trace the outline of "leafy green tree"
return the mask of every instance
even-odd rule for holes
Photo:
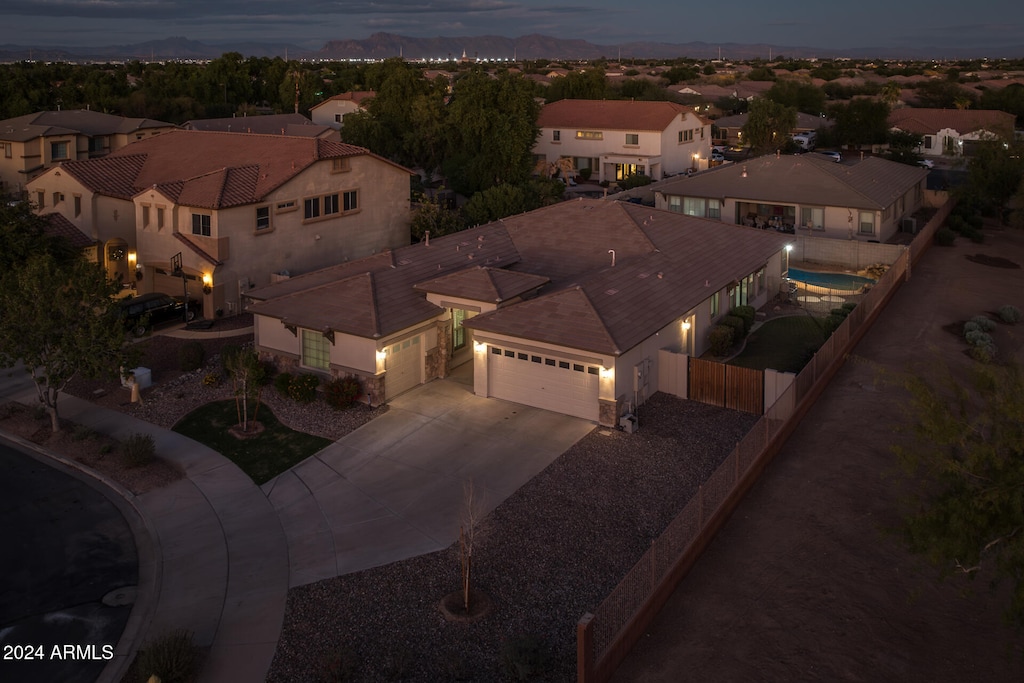
[[[670,85],[686,81],[692,81],[698,79],[698,73],[695,67],[689,66],[675,66],[664,73],[663,75]]]
[[[968,166],[968,180],[966,190],[980,200],[983,206],[993,209],[1001,209],[1017,192],[1024,178],[1024,144],[1018,141],[1008,142],[993,140],[978,144]]]
[[[915,91],[919,106],[931,108],[958,108],[958,103],[967,100],[972,108],[978,97],[972,92],[964,88],[957,83],[946,80],[932,80],[917,85]]]
[[[753,81],[775,81],[776,77],[773,70],[767,67],[754,67],[747,75],[747,79]]]
[[[825,104],[826,98],[823,90],[813,85],[795,80],[778,80],[765,94],[766,98],[785,106],[793,108],[797,111],[816,115],[825,111]]]
[[[830,109],[830,113],[835,122],[831,133],[836,144],[857,146],[883,143],[887,140],[889,108],[885,103],[864,98],[857,98],[846,104],[833,105]]]
[[[460,231],[466,227],[458,211],[451,210],[442,205],[436,196],[420,195],[418,199],[419,205],[413,213],[411,224],[411,235],[414,240],[422,240],[427,233],[434,237],[438,237]]]
[[[467,196],[496,185],[521,183],[529,177],[532,169],[532,148],[539,132],[537,125],[539,106],[535,99],[532,83],[520,75],[506,73],[493,78],[481,70],[475,70],[456,80],[447,110],[448,144],[444,169],[454,190]]]
[[[917,377],[906,380],[912,399],[910,415],[914,439],[893,448],[912,483],[918,484],[904,516],[902,530],[911,549],[925,556],[947,575],[966,575],[972,579],[986,577],[993,583],[1008,580],[1013,589],[1006,615],[1019,626],[1024,626],[1024,442],[1024,375],[1017,366],[976,365],[970,382],[959,382],[951,376],[937,386]]]
[[[916,165],[922,158],[918,151],[923,143],[923,136],[909,132],[897,130],[889,130],[888,137],[889,150],[887,156],[888,159],[901,163]]]
[[[562,99],[607,99],[609,88],[607,83],[605,69],[598,67],[570,72],[564,76],[554,79],[545,92],[546,102],[550,103]]]
[[[890,109],[894,107],[896,103],[900,101],[901,93],[901,86],[895,81],[887,80],[881,90],[881,99]]]
[[[58,398],[75,377],[117,376],[119,369],[130,365],[124,349],[125,331],[113,297],[120,287],[108,280],[101,267],[80,257],[63,263],[51,254],[43,252],[32,256],[16,269],[5,271],[0,276],[0,365],[9,368],[21,360],[33,380],[41,406],[50,414],[52,432],[59,432]]]
[[[1018,125],[1024,121],[1024,85],[1013,84],[1000,89],[987,89],[982,92],[978,105],[978,109],[991,109],[1003,111],[1013,114],[1017,117]]]
[[[523,183],[495,185],[472,196],[462,209],[464,219],[467,226],[482,225],[505,217],[519,214],[549,205],[561,200],[564,194],[564,184],[559,180],[539,179],[535,178]]]
[[[246,350],[226,356],[224,364],[226,369],[231,376],[236,403],[236,409],[238,417],[238,424],[242,432],[250,432],[256,428],[256,420],[261,401],[262,390],[266,383],[266,371],[256,352],[252,350]]]
[[[742,128],[743,138],[751,147],[754,154],[762,154],[781,148],[791,139],[790,134],[796,123],[796,110],[792,107],[788,107],[766,98],[757,98],[750,103],[747,121]]]
[[[64,263],[78,257],[77,251],[63,238],[52,237],[46,234],[47,219],[34,213],[31,203],[27,201],[15,201],[11,198],[0,195],[0,244],[4,245],[0,252],[0,273],[12,271],[28,260],[31,256],[41,253],[48,253],[53,255],[57,261]]]

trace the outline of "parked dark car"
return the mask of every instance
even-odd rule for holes
[[[186,305],[184,297],[176,297],[161,293],[147,293],[125,300],[120,303],[122,319],[124,319],[126,328],[136,336],[141,336],[154,327],[166,323],[192,321],[201,312],[201,303],[196,300],[189,299]]]

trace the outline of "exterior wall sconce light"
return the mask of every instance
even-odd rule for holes
[[[682,324],[682,329],[685,331],[689,331],[691,327],[691,323],[688,321],[683,321]]]
[[[473,347],[474,351],[478,353],[483,353],[486,349],[486,344],[478,341],[473,341]]]
[[[212,291],[212,275],[208,273],[204,273],[202,277],[202,289],[205,294],[210,294]]]

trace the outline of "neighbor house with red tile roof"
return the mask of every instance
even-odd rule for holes
[[[96,257],[110,275],[135,284],[139,292],[159,291],[174,294],[183,291],[183,276],[191,295],[202,299],[205,317],[241,311],[241,295],[251,287],[262,287],[279,278],[362,257],[409,242],[409,171],[360,147],[316,138],[177,130],[141,141],[98,159],[65,162],[29,182],[30,197],[57,213],[100,246]]]
[[[907,107],[892,110],[887,121],[891,129],[903,131],[922,136],[923,142],[917,152],[927,156],[970,156],[974,145],[986,140],[1009,140],[1013,138],[1016,117],[1012,114],[997,110],[914,108]]]
[[[320,270],[248,292],[258,352],[282,368],[333,377],[358,376],[372,405],[383,403],[424,382],[448,375],[454,367],[470,363],[475,394],[522,403],[614,426],[622,414],[659,390],[659,350],[699,356],[707,350],[709,329],[736,305],[764,306],[780,289],[787,236],[617,201],[580,199],[554,205],[454,234]]]
[[[0,193],[22,194],[28,181],[50,168],[65,161],[83,159],[97,158],[118,150],[133,142],[176,129],[174,124],[150,119],[122,117],[89,110],[61,110],[39,112],[0,121]]]
[[[373,91],[354,91],[335,95],[311,107],[310,113],[313,123],[339,130],[343,124],[344,117],[349,114],[363,110],[367,101],[371,99],[377,94]]]
[[[635,174],[647,175],[655,180],[707,165],[711,147],[710,122],[694,112],[692,108],[670,102],[585,100],[561,100],[543,106],[538,119],[539,135],[533,149],[536,163],[555,164],[563,158],[571,159],[575,170],[591,169],[591,180],[615,182]]]
[[[697,175],[670,179],[650,188],[654,193],[656,206],[672,212],[717,219],[723,223],[771,227],[813,236],[866,241],[887,241],[900,231],[904,221],[922,206],[928,169],[873,157],[853,162],[837,163],[830,157],[810,152],[800,155],[769,155],[723,165]]]

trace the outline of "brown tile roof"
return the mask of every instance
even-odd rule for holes
[[[497,268],[475,266],[414,285],[415,289],[425,292],[469,299],[485,302],[499,303],[509,300],[547,284],[550,280],[544,276],[515,272]]]
[[[928,170],[872,156],[854,164],[838,164],[820,154],[769,155],[717,167],[710,171],[690,176],[678,176],[658,184],[654,189],[666,195],[717,198],[733,198],[751,201],[817,205],[872,209],[883,209],[927,176]]]
[[[84,233],[76,226],[61,214],[57,213],[44,214],[47,223],[44,226],[44,233],[50,236],[66,239],[73,247],[81,249],[96,245],[96,241]]]
[[[0,121],[0,139],[16,141],[26,141],[42,136],[80,133],[89,136],[124,134],[156,128],[175,127],[172,123],[144,118],[131,118],[107,114],[89,110],[61,110],[39,112]]]
[[[692,108],[670,102],[641,101],[575,100],[561,100],[545,105],[541,110],[537,124],[541,128],[580,128],[600,130],[626,130],[663,131],[679,115],[694,114]]]
[[[301,114],[295,113],[279,114],[192,120],[185,123],[182,127],[188,130],[212,131],[276,135],[298,135],[312,137],[334,130],[328,127],[316,124]]]
[[[65,162],[62,166],[89,189],[100,194],[129,199],[139,192],[155,186],[176,196],[182,204],[212,208],[217,208],[257,202],[319,160],[371,154],[366,149],[343,143],[315,138],[178,130],[138,141],[102,158]]]
[[[421,244],[304,275],[249,293],[263,300],[248,306],[251,311],[311,329],[329,328],[368,338],[379,338],[435,317],[441,310],[427,302],[422,290],[450,292],[453,296],[480,295],[482,278],[490,278],[499,292],[523,273],[539,275],[544,268],[555,268],[562,275],[538,296],[468,320],[467,327],[602,353],[620,354],[671,322],[729,282],[753,272],[784,247],[788,238],[777,233],[740,227],[625,203],[600,200],[578,200],[559,204]],[[467,262],[484,260],[483,267],[466,268]],[[609,244],[617,250],[612,266]],[[448,289],[461,281],[466,290]],[[527,284],[522,279],[509,293]],[[529,282],[534,286],[543,278],[533,277]]]
[[[376,96],[376,91],[352,91],[331,96],[325,100],[313,106],[314,109],[330,101],[351,101],[361,106],[368,100]]]
[[[1015,122],[1015,115],[1006,112],[995,110],[987,110],[919,108],[906,107],[894,110],[889,115],[888,122],[890,126],[921,135],[935,134],[946,127],[962,134],[985,131],[1007,135],[1012,135]]]

